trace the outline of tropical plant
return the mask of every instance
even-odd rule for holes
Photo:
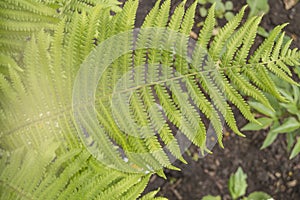
[[[230,195],[233,200],[237,199],[248,200],[273,200],[273,198],[265,192],[257,191],[251,193],[247,196],[245,196],[248,185],[247,182],[247,174],[243,172],[242,168],[240,166],[235,173],[230,176],[228,183],[228,187]],[[217,196],[207,195],[202,198],[202,200],[221,200],[221,196]]]
[[[300,153],[300,95],[300,86],[291,85],[284,83],[276,77],[272,77],[280,89],[280,93],[281,92],[289,102],[278,102],[270,95],[266,95],[269,100],[276,109],[276,111],[272,110],[257,102],[249,101],[250,106],[257,111],[259,115],[263,115],[258,118],[261,124],[257,124],[249,123],[245,125],[242,129],[243,131],[247,131],[268,130],[268,134],[261,148],[262,149],[266,148],[272,144],[275,141],[279,134],[286,134],[287,142],[287,149],[290,153],[290,160],[296,156]]]
[[[262,92],[268,92],[281,101],[286,102],[268,73],[271,72],[289,83],[296,84],[291,78],[291,70],[287,67],[296,65],[300,58],[300,52],[296,49],[292,50],[277,37],[282,38],[284,25],[277,26],[255,52],[249,56],[261,17],[252,17],[244,25],[240,24],[244,14],[245,7],[226,25],[222,28],[217,36],[211,35],[215,22],[215,4],[209,11],[197,42],[191,48],[189,44],[189,34],[194,22],[194,17],[197,1],[185,11],[185,1],[178,6],[173,14],[169,16],[170,0],[157,3],[147,16],[140,30],[133,30],[138,1],[128,0],[120,11],[111,16],[111,6],[83,1],[76,1],[82,9],[57,19],[49,31],[43,22],[37,29],[26,29],[24,35],[30,35],[24,49],[15,47],[15,41],[7,32],[6,46],[1,61],[0,90],[1,95],[0,110],[1,119],[0,146],[0,199],[136,199],[140,197],[152,174],[157,173],[164,178],[163,168],[178,169],[171,164],[174,157],[184,162],[182,145],[182,141],[191,141],[204,152],[209,150],[206,146],[206,131],[209,127],[204,122],[204,117],[209,120],[222,148],[222,120],[238,135],[244,136],[238,129],[231,104],[236,106],[248,121],[257,122],[243,96],[248,95],[272,110],[271,104]],[[21,12],[20,16],[24,16],[28,8],[34,7],[39,16],[31,15],[23,20],[31,25],[42,16],[49,16],[43,13],[46,3],[32,0],[19,3],[10,2],[12,6],[1,5],[1,13],[10,12]],[[140,198],[144,200],[165,198],[155,196],[158,191],[154,191]],[[13,27],[15,23],[7,24],[4,19],[3,27]],[[91,7],[87,10],[80,2],[87,2]],[[96,77],[100,72],[104,72],[101,77]],[[98,84],[95,89],[90,84]],[[24,34],[17,31],[14,35]],[[109,64],[103,68],[98,66]]]

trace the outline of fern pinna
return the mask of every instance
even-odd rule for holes
[[[71,1],[79,5],[83,2],[88,2],[89,8],[81,7],[80,12],[68,12],[68,16],[56,18],[51,31],[43,24],[30,33],[25,50],[21,48],[8,48],[1,57],[1,68],[0,85],[1,91],[0,189],[1,199],[138,199],[165,199],[155,196],[158,190],[140,197],[152,174],[157,173],[164,177],[163,168],[178,169],[171,164],[175,158],[185,162],[182,156],[183,150],[183,141],[190,141],[199,147],[203,152],[208,151],[206,133],[209,128],[204,122],[204,118],[208,118],[222,148],[222,129],[224,120],[235,133],[244,136],[237,127],[231,104],[235,105],[247,120],[257,122],[244,98],[248,95],[272,109],[263,92],[268,92],[281,101],[286,101],[278,91],[268,73],[272,73],[292,84],[297,84],[291,78],[293,66],[299,65],[300,55],[298,50],[289,48],[291,41],[284,42],[282,30],[285,24],[274,28],[269,37],[249,56],[261,17],[253,17],[241,25],[245,7],[214,36],[213,31],[215,24],[214,5],[210,10],[197,41],[191,43],[188,36],[193,25],[196,3],[185,9],[185,1],[179,5],[170,17],[170,0],[157,3],[147,16],[141,28],[133,31],[138,1],[128,0],[118,14],[110,15],[111,7],[85,1]],[[11,1],[7,7],[1,2],[1,18],[3,27],[14,27],[5,21],[4,13],[26,11],[34,5],[35,13],[43,13],[45,6],[53,8],[53,4],[46,4],[42,1],[22,1],[18,5]],[[78,79],[80,72],[96,74],[103,69],[102,75],[98,81],[96,76],[89,76]],[[6,37],[8,46],[16,47],[12,37]],[[97,88],[90,94],[91,89],[88,84],[97,82]],[[27,23],[35,22],[36,16],[31,14]],[[99,68],[101,61],[110,64],[104,69]],[[106,49],[103,55],[96,54],[103,51],[103,43]],[[116,36],[120,41],[111,40],[111,36]],[[127,51],[118,57],[117,52]],[[116,56],[115,60],[108,60],[112,56]],[[21,51],[21,57],[14,56]],[[21,33],[12,33],[18,37]],[[85,95],[92,98],[81,98]]]

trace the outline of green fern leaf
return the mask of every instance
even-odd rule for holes
[[[6,0],[1,4],[1,27],[5,37],[11,41],[0,43],[7,47],[1,57],[0,92],[1,97],[0,106],[0,195],[1,199],[131,199],[139,198],[153,172],[165,178],[163,168],[179,170],[171,164],[176,159],[186,162],[182,157],[183,152],[192,142],[203,151],[210,152],[207,146],[206,132],[210,128],[204,121],[203,117],[208,118],[222,148],[223,119],[236,134],[243,135],[238,129],[231,104],[235,105],[247,120],[256,121],[244,97],[249,95],[270,108],[272,108],[262,91],[270,93],[280,100],[284,100],[270,76],[270,72],[287,82],[297,84],[291,79],[292,67],[299,64],[300,54],[297,49],[289,50],[291,42],[284,43],[282,31],[284,25],[277,27],[255,52],[253,56],[249,56],[261,17],[250,18],[242,27],[240,24],[245,8],[214,37],[212,33],[215,25],[214,4],[210,11],[197,40],[192,48],[188,37],[192,27],[196,6],[196,1],[188,10],[184,9],[185,1],[178,6],[170,18],[170,1],[165,1],[160,7],[160,0],[146,18],[141,29],[133,31],[135,17],[138,1],[128,1],[120,12],[111,16],[110,11],[118,2],[108,0],[48,1],[16,1]],[[140,199],[164,199],[156,196],[158,190],[146,195]],[[101,70],[105,71],[99,81],[97,76]],[[14,56],[23,50],[25,54],[21,57]],[[78,81],[81,72],[85,77]],[[10,13],[18,14],[14,19]],[[17,26],[24,21],[24,27]],[[90,89],[95,82],[96,88]],[[30,40],[23,44],[28,36]],[[117,42],[111,38],[120,38]],[[7,34],[13,29],[12,35]]]

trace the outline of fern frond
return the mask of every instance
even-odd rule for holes
[[[175,59],[175,63],[176,69],[179,73],[184,74],[188,73],[186,72],[188,71],[183,69],[187,69],[188,64],[184,58],[181,57],[183,56],[187,57],[188,55],[189,54],[185,51],[188,47],[188,37],[181,37],[180,41],[176,41],[176,51],[178,55],[182,55],[180,56],[176,56]],[[193,24],[194,20],[196,6],[196,2],[194,2],[191,6],[186,12],[182,22],[181,27],[179,31],[181,33],[188,36],[190,33],[194,23]]]
[[[189,98],[188,100],[187,96],[181,95],[181,93],[184,93],[180,85],[180,83],[173,81],[175,82],[171,83],[170,88],[172,90],[173,94],[173,98],[176,105],[181,111],[183,115],[189,122],[191,128],[195,127],[194,133],[195,132],[198,134],[195,136],[189,136],[189,134],[187,134],[187,135],[191,141],[204,150],[206,147],[205,148],[206,136],[206,129],[198,113],[193,106],[189,102]]]
[[[195,10],[196,10],[197,2],[194,2],[187,10],[185,13],[183,20],[181,25],[180,32],[184,34],[189,35],[190,32],[194,24]]]
[[[141,180],[141,176],[139,175],[131,175],[133,176],[129,176],[121,180],[116,183],[111,187],[110,187],[105,191],[99,194],[98,199],[104,200],[109,199],[120,199],[125,192],[126,195],[126,193],[130,188],[135,186],[136,185],[140,185],[138,184],[145,182]],[[149,176],[146,177],[147,183],[149,179]],[[121,192],[116,192],[116,191],[120,191]]]
[[[199,34],[198,41],[198,42],[203,49],[207,49],[207,46],[212,36],[213,30],[214,27],[216,22],[215,15],[215,5],[214,3],[210,9],[209,8],[208,14],[204,23],[204,25]],[[195,51],[195,55],[197,55],[196,53]]]
[[[162,5],[160,9],[157,14],[154,24],[155,27],[166,27],[168,21],[170,9],[170,5],[171,1],[167,0]],[[161,59],[162,50],[160,49],[150,49],[150,51],[148,55],[148,63],[152,66],[154,66],[158,64]],[[148,71],[148,78],[147,82],[152,82],[157,81],[158,76],[159,78],[159,73],[156,67],[151,67]],[[149,42],[154,46],[159,46],[160,43],[163,42],[164,38],[160,37],[162,36],[154,30],[150,40]]]
[[[211,47],[209,50],[210,55],[213,60],[215,61],[219,58],[224,45],[228,38],[230,38],[231,35],[234,31],[239,25],[241,21],[245,11],[246,7],[244,6],[238,14],[223,27],[215,38],[211,45]]]
[[[184,1],[182,2],[181,2],[179,6],[177,6],[175,10],[173,15],[172,15],[170,20],[168,24],[168,28],[172,29],[173,30],[179,30],[179,28],[180,28],[183,17],[185,10],[184,12],[185,1]],[[189,19],[191,19],[190,17]]]
[[[186,163],[186,161],[182,158],[181,151],[179,147],[178,143],[175,137],[174,137],[170,128],[166,122],[164,122],[164,117],[162,112],[157,105],[154,98],[151,94],[152,93],[152,89],[147,87],[144,87],[142,93],[143,99],[147,108],[149,115],[151,121],[156,130],[154,131],[158,131],[160,137],[165,144],[168,150],[178,159]]]
[[[222,139],[223,129],[221,121],[219,116],[217,112],[213,106],[210,102],[204,95],[203,93],[199,88],[195,80],[190,78],[186,80],[186,85],[188,89],[190,95],[194,102],[201,111],[202,112],[206,115],[211,122],[213,127],[216,132],[218,139],[220,145],[223,146],[222,143]]]
[[[243,55],[247,55],[248,47],[252,45],[250,45],[244,44],[243,45],[243,41],[247,36],[247,39],[252,38],[255,36],[257,31],[258,25],[261,19],[256,17],[254,17],[250,19],[235,33],[234,34],[228,42],[226,46],[226,53],[224,54],[222,59],[224,60],[223,65],[226,66],[231,63],[228,63],[233,60],[234,55],[238,48],[242,45],[243,50],[237,51],[240,53],[234,57],[238,60],[234,62],[243,64],[244,62],[245,56]],[[251,44],[255,41],[251,40],[250,40],[250,44]]]
[[[7,191],[0,194],[2,199],[9,199],[13,197],[16,199],[55,199],[53,198],[64,199],[73,198],[74,196],[79,197],[92,199],[98,196],[101,199],[107,199],[107,194],[114,198],[114,195],[121,195],[137,198],[145,187],[149,179],[150,175],[132,174],[124,174],[118,171],[113,171],[107,172],[106,168],[93,160],[88,152],[78,149],[74,149],[68,153],[60,156],[55,154],[53,150],[58,147],[54,142],[51,147],[48,143],[46,151],[39,148],[43,154],[35,155],[34,151],[19,149],[13,152],[9,155],[5,152],[1,151],[1,164],[9,162],[9,165],[1,165],[0,182],[1,187]],[[116,189],[118,189],[118,193],[110,194]],[[27,173],[31,171],[35,173]],[[56,161],[53,163],[53,158]],[[115,199],[119,198],[116,196]]]
[[[142,28],[152,27],[154,26],[156,17],[160,9],[160,0],[158,0],[155,5],[148,14],[145,19],[143,23]],[[133,53],[135,54],[134,59],[134,64],[137,66],[141,66],[145,65],[146,59],[146,50],[140,49],[142,50],[137,50]],[[137,48],[142,47],[148,43],[150,39],[151,36],[147,34],[148,33],[142,30],[144,29],[142,29],[139,34],[137,40]],[[142,84],[144,83],[145,79],[143,79],[143,77],[135,75],[134,78],[137,85]],[[142,70],[145,68],[141,67],[137,67],[137,73],[135,74],[141,74],[145,71]]]
[[[7,48],[1,56],[0,91],[0,128],[0,191],[1,199],[73,199],[137,199],[154,172],[164,177],[163,168],[178,170],[172,164],[175,158],[185,162],[182,156],[186,140],[200,147],[202,151],[209,151],[206,146],[206,132],[209,127],[204,122],[203,116],[210,120],[222,148],[222,120],[236,133],[242,135],[237,126],[231,103],[235,105],[247,120],[255,121],[244,96],[250,96],[267,106],[272,108],[262,91],[270,93],[280,100],[284,100],[269,75],[270,72],[287,82],[297,84],[291,79],[292,67],[299,64],[300,54],[297,49],[289,50],[291,42],[284,43],[282,31],[284,25],[277,27],[255,52],[253,56],[248,56],[253,44],[261,17],[250,18],[244,25],[240,26],[245,8],[214,37],[212,32],[215,24],[214,5],[210,10],[194,48],[189,47],[188,36],[193,25],[196,3],[186,10],[184,8],[185,1],[176,8],[170,19],[170,0],[164,2],[161,6],[159,0],[147,17],[140,31],[132,31],[138,2],[133,0],[127,2],[122,11],[113,16],[109,13],[112,7],[108,4],[118,2],[107,0],[83,0],[59,1],[21,0],[19,4],[11,0],[5,0],[0,7],[4,11],[1,20],[9,23],[1,24],[1,32],[9,39],[15,38],[17,46],[12,42],[3,45],[10,46],[13,53],[15,48],[24,51],[24,57],[17,59],[7,56]],[[28,31],[20,31],[15,25],[22,22],[29,27]],[[146,195],[141,199],[156,199],[156,191]],[[22,49],[23,40],[29,37],[26,48]],[[83,73],[84,78],[78,81],[78,72]],[[8,14],[21,12],[14,18]],[[7,30],[16,30],[10,37]],[[52,23],[41,26],[44,20]],[[98,82],[98,74],[105,70]],[[91,88],[94,82],[98,84],[96,88]],[[35,16],[42,16],[37,21]],[[120,41],[113,41],[117,36]],[[193,55],[190,59],[188,51]]]
[[[82,0],[61,0],[57,1],[23,0],[15,1],[5,0],[0,3],[1,16],[0,26],[1,32],[7,32],[10,34],[2,34],[1,43],[1,53],[10,55],[14,52],[21,52],[25,45],[26,41],[30,39],[32,34],[38,32],[43,29],[53,31],[58,23],[62,20],[67,18],[69,22],[75,12],[90,12],[94,6],[99,6],[111,8],[114,11],[118,12],[122,9],[117,6],[121,4],[116,0],[94,0],[90,1]],[[13,35],[14,39],[11,39]]]

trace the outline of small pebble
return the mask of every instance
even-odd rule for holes
[[[190,35],[193,39],[197,39],[198,37],[198,36],[195,32],[191,31],[190,34]]]
[[[225,137],[229,137],[230,135],[230,134],[227,130],[224,134]]]
[[[216,166],[220,166],[220,161],[218,160],[215,161]]]
[[[292,180],[294,181],[289,181],[287,184],[288,187],[295,187],[297,184],[297,180]]]
[[[268,176],[273,180],[275,180],[276,179],[274,175],[273,174],[268,172]]]

